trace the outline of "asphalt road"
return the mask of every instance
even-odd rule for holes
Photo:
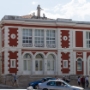
[[[22,88],[18,87],[20,88],[17,88],[5,85],[0,84],[0,89],[5,89],[3,90],[8,89],[13,89],[16,90],[14,89],[19,90],[21,89],[22,90],[27,90],[27,87],[26,89]],[[83,89],[86,90],[90,90],[90,88],[86,88],[88,89]],[[32,90],[36,90],[38,89],[34,89]]]

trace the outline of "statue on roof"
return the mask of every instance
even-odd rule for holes
[[[37,7],[37,17],[40,17],[40,11],[42,10],[39,4]]]

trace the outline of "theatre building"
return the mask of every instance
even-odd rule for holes
[[[40,14],[41,9],[39,5],[38,4],[37,10],[37,14],[36,16],[33,12],[33,15],[15,16],[9,15],[5,15],[0,22],[1,42],[1,50],[0,50],[2,58],[1,63],[2,61],[1,70],[2,75],[13,73],[21,74],[26,75],[77,75],[90,75],[90,22],[82,21],[74,21],[70,19],[63,19],[59,18],[55,19],[51,19],[45,16],[45,14],[44,13],[42,17]]]

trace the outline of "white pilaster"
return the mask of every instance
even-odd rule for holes
[[[83,48],[86,48],[86,31],[83,31]]]
[[[32,29],[32,46],[35,47],[34,45],[35,43],[34,44],[35,40],[34,38],[35,30],[36,29]]]
[[[4,40],[5,46],[3,47],[9,47],[8,42],[9,44],[9,31],[8,27],[5,26],[4,35]]]
[[[23,33],[22,35],[23,31],[23,28],[19,27],[18,30],[18,47],[20,47],[21,49],[22,45],[22,39],[23,35],[22,37]]]
[[[76,74],[76,52],[73,52],[72,57],[73,55],[73,65],[72,63],[73,69],[73,74]]]
[[[47,75],[47,58],[44,58],[44,62],[43,67],[44,75]]]
[[[32,75],[35,75],[35,58],[32,58]]]
[[[60,50],[58,50],[57,59],[57,65],[56,63],[57,73],[59,75],[61,75],[61,54]]]
[[[69,39],[70,43],[69,46],[70,44],[69,48],[72,48],[73,44],[73,38],[72,34],[73,36],[73,31],[71,29],[69,32]]]
[[[23,74],[23,59],[21,53],[21,49],[18,49],[18,59],[17,57],[18,61],[18,74],[21,75]]]
[[[86,70],[87,72],[86,67],[86,52],[83,52],[83,59],[84,69],[83,67],[84,71],[84,75],[86,75]]]
[[[46,29],[44,29],[44,48],[46,48]]]
[[[68,74],[73,74],[74,67],[73,66],[73,61],[74,63],[73,57],[73,53],[74,52],[70,51],[70,56],[69,54],[70,60],[69,58],[70,63],[69,64],[70,66],[69,70],[70,68],[70,73]]]
[[[72,45],[74,49],[76,46],[76,40],[75,42],[76,38],[75,33],[76,33],[74,29],[72,35],[73,38],[72,41]]]
[[[8,55],[9,57],[8,51],[9,50],[5,49],[4,54],[5,58],[4,56],[4,74],[9,74],[9,70],[8,72],[9,67],[8,66],[9,64],[8,59],[9,61]]]

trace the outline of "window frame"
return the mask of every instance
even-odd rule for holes
[[[77,66],[77,71],[82,71],[83,69],[83,65],[82,58],[79,58],[77,59]],[[78,63],[81,64],[81,68],[82,69],[78,69],[79,68],[80,68],[79,66],[78,68]],[[80,61],[78,59],[79,59],[82,61]]]
[[[33,43],[33,42],[32,29],[28,29],[24,28],[22,31],[22,46],[25,47],[32,47]]]
[[[90,48],[90,31],[86,31],[86,47],[89,48]]]
[[[10,59],[10,67],[12,68],[16,68],[16,59]]]
[[[34,46],[37,47],[44,47],[44,29],[35,29],[34,32],[35,30],[34,35]]]
[[[63,68],[68,68],[68,60],[63,60]]]
[[[54,30],[46,30],[46,46],[50,48],[55,48],[56,46],[56,31]],[[54,32],[54,33],[53,34],[53,32]],[[54,42],[55,42],[55,43],[54,44]]]

